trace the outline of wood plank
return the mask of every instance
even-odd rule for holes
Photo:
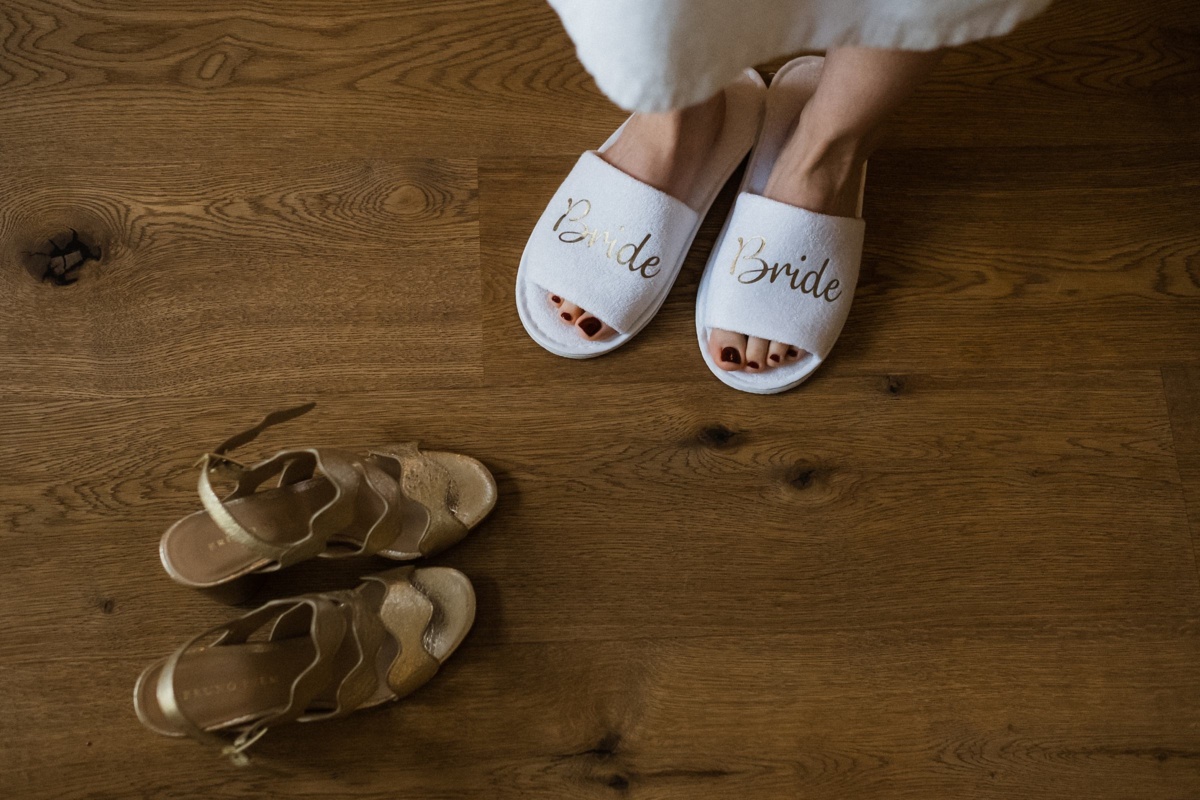
[[[902,387],[840,377],[805,401],[820,426],[747,400],[714,417],[723,388],[684,397],[669,383],[639,394],[639,413],[625,418],[584,417],[553,388],[344,396],[261,443],[266,452],[298,436],[321,442],[422,433],[436,445],[478,450],[502,477],[501,514],[441,560],[471,574],[481,597],[478,627],[445,676],[408,704],[318,733],[280,730],[264,748],[267,763],[236,792],[269,780],[336,795],[348,775],[345,759],[383,737],[417,743],[385,767],[351,759],[368,796],[386,779],[428,796],[590,796],[620,785],[654,794],[811,792],[953,796],[970,784],[987,796],[1020,790],[1033,797],[1107,788],[1133,798],[1193,785],[1196,742],[1181,720],[1196,707],[1192,677],[1200,600],[1157,372],[1040,376],[911,377]],[[135,745],[167,763],[188,765],[192,790],[223,796],[209,754],[183,743],[148,740],[130,715],[123,685],[182,636],[230,613],[203,597],[171,586],[157,564],[153,542],[171,519],[194,506],[190,453],[242,424],[247,401],[225,398],[197,413],[194,402],[168,399],[10,402],[12,457],[64,427],[92,445],[84,452],[2,458],[6,490],[9,609],[22,622],[0,645],[0,656],[24,681],[7,702],[6,717],[28,720],[53,702],[77,709],[75,723],[40,736],[45,752],[72,753],[59,770],[69,786],[117,794],[149,791],[161,778],[107,772],[97,780],[86,766]],[[265,596],[351,584],[367,564],[307,564],[269,582]],[[40,750],[9,752],[12,779],[32,787],[45,766]],[[600,440],[587,470],[572,467],[578,440]],[[324,760],[301,759],[314,737],[338,743]],[[617,755],[572,757],[618,735]],[[98,664],[111,665],[82,683],[77,663]],[[403,426],[377,412],[382,406],[407,409]],[[52,564],[60,591],[39,594]],[[131,434],[151,451],[129,448]],[[502,408],[507,425],[489,422]]]
[[[0,307],[6,343],[0,354],[0,384],[4,391],[103,396],[209,394],[248,386],[288,391],[312,385],[312,370],[328,371],[338,387],[349,390],[393,387],[417,380],[428,386],[472,384],[480,377],[476,167],[471,159],[397,159],[290,165],[182,160],[169,163],[104,163],[89,169],[89,186],[64,185],[52,164],[17,167],[4,174],[9,191],[0,196],[0,292],[9,300]],[[37,280],[43,272],[49,240],[69,238],[76,230],[101,257],[84,265],[74,286]]]
[[[1194,546],[1200,549],[1200,365],[1190,366],[1173,365],[1163,368],[1163,380],[1172,429],[1172,448],[1176,456],[1183,495],[1190,522]]]
[[[506,626],[480,635],[527,641],[619,638],[633,628],[645,635],[729,633],[760,622],[765,610],[787,631],[793,614],[803,614],[812,625],[837,631],[848,611],[892,626],[914,619],[941,626],[966,617],[991,627],[1020,612],[1066,628],[1101,611],[1117,628],[1131,623],[1122,592],[1139,592],[1138,624],[1170,627],[1197,599],[1195,568],[1157,372],[1051,377],[1018,386],[1008,375],[977,376],[972,386],[934,376],[914,377],[898,394],[861,381],[830,381],[833,390],[803,396],[804,413],[790,414],[748,400],[714,416],[724,390],[716,385],[682,398],[673,385],[640,388],[637,414],[607,420],[583,415],[555,389],[430,391],[342,398],[269,438],[259,453],[297,441],[358,447],[419,436],[430,446],[477,453],[501,476],[504,512],[446,558],[469,573],[523,588],[517,595],[492,598],[510,613]],[[150,604],[172,632],[174,608],[187,600],[160,575],[154,543],[169,523],[195,507],[193,460],[199,452],[253,420],[237,409],[250,404],[225,399],[197,414],[193,403],[173,401],[20,402],[7,404],[18,434],[0,461],[9,554],[0,571],[7,583],[37,582],[48,545],[63,548],[55,563],[80,579],[77,609],[94,615],[94,597]],[[368,564],[298,566],[296,580],[271,581],[273,593],[350,583]],[[63,428],[91,444],[86,452],[32,452],[49,431]],[[52,624],[60,606],[29,592],[12,601],[26,619]],[[720,612],[679,602],[699,585],[741,602]],[[586,469],[572,467],[579,440],[608,442],[588,452]],[[33,643],[17,635],[0,648],[14,655]],[[402,428],[378,408],[404,408]],[[136,574],[125,578],[120,564],[139,564]],[[565,497],[570,497],[570,523],[560,517]],[[769,609],[752,600],[764,592],[772,598]],[[147,596],[146,580],[168,591]],[[130,437],[155,449],[131,448]],[[208,614],[207,601],[190,606]]]
[[[325,724],[318,748],[310,726],[270,732],[251,768],[233,772],[193,743],[151,738],[138,748],[140,762],[170,767],[93,771],[90,764],[124,762],[130,754],[123,742],[143,736],[131,714],[97,716],[87,709],[88,730],[64,714],[38,736],[60,755],[25,751],[0,776],[29,786],[53,771],[56,791],[64,795],[133,796],[158,792],[164,776],[204,797],[233,797],[301,791],[317,796],[394,797],[398,786],[418,797],[556,798],[621,796],[692,797],[1002,797],[1110,796],[1128,798],[1188,797],[1200,789],[1193,721],[1197,712],[1196,639],[1129,640],[1092,635],[1059,637],[1030,630],[1006,637],[1004,647],[966,631],[932,639],[898,630],[882,637],[874,633],[760,635],[750,632],[727,637],[463,648],[436,682],[404,704]],[[87,684],[96,695],[120,691],[139,664],[120,657],[94,672]],[[46,712],[23,691],[12,700],[18,719]],[[21,725],[13,733],[35,733]]]
[[[168,3],[152,14],[140,4],[19,0],[0,9],[0,36],[6,43],[0,63],[0,118],[11,152],[55,162],[74,153],[87,162],[112,157],[114,144],[144,152],[166,153],[185,119],[190,150],[198,156],[223,159],[228,152],[322,151],[332,158],[373,157],[399,150],[434,156],[575,153],[604,139],[621,118],[574,59],[571,44],[543,0],[400,2],[361,0],[333,9],[325,2],[283,7],[269,3]],[[1011,37],[961,48],[903,112],[896,127],[899,143],[922,147],[932,139],[952,146],[1197,144],[1192,105],[1200,80],[1193,68],[1194,7],[1190,0],[1157,0],[1135,6],[1059,1]],[[105,127],[122,131],[120,140],[87,134]]]

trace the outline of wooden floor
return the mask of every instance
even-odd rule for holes
[[[0,10],[0,695],[0,795],[5,797],[652,798],[1200,798],[1200,253],[1200,12],[1194,0],[1062,0],[1011,37],[957,49],[899,116],[870,170],[864,267],[856,305],[833,357],[802,390],[767,398],[734,393],[709,376],[693,341],[697,277],[732,194],[718,201],[664,310],[631,346],[582,364],[547,355],[524,335],[512,303],[516,265],[530,227],[579,152],[600,142],[624,116],[597,91],[543,0],[161,0],[5,0]],[[436,680],[406,702],[336,722],[271,731],[242,771],[195,743],[159,738],[140,727],[129,700],[139,670],[193,634],[238,612],[170,583],[158,563],[157,538],[172,521],[196,508],[194,459],[264,413],[310,398],[318,410],[248,448],[253,457],[293,443],[355,446],[409,439],[480,456],[497,474],[502,495],[495,515],[466,542],[435,560],[471,575],[480,600],[476,629]],[[257,599],[349,585],[387,562],[305,564],[269,580]]]

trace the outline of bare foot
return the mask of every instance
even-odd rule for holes
[[[601,155],[608,163],[640,181],[688,204],[698,178],[715,145],[724,124],[725,96],[722,91],[706,102],[679,110],[660,114],[638,113],[631,118],[616,142]],[[616,332],[602,321],[566,298],[551,293],[546,297],[565,322],[573,324],[584,339],[598,341],[612,337]]]

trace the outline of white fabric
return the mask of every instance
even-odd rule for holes
[[[637,322],[671,287],[683,262],[698,222],[698,214],[684,203],[623,173],[592,152],[585,152],[559,188],[535,226],[526,252],[528,279],[547,292],[553,292],[582,307],[620,333],[632,332]]]
[[[738,332],[768,340],[791,343],[824,360],[837,339],[848,316],[858,278],[865,227],[862,218],[835,217],[813,212],[756,195],[740,194],[713,262],[702,313],[707,327]]]
[[[736,78],[742,69],[793,53],[846,45],[915,50],[928,50],[1001,35],[1048,7],[1050,0],[549,0],[576,46],[580,60],[609,99],[628,110],[659,111],[699,103]]]

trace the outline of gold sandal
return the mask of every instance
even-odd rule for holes
[[[402,698],[430,680],[465,637],[475,618],[475,595],[470,581],[459,571],[444,567],[418,568],[407,566],[369,577],[355,590],[306,595],[273,601],[244,616],[199,635],[141,673],[134,691],[134,707],[141,722],[154,732],[168,736],[189,736],[217,746],[238,764],[248,763],[243,753],[271,727],[295,721],[308,722],[329,719]],[[266,630],[268,634],[251,640],[253,634]],[[232,740],[218,733],[237,733]]]
[[[492,510],[498,496],[492,473],[477,460],[457,453],[421,451],[411,443],[373,449],[365,456],[328,448],[288,449],[249,467],[229,457],[226,453],[254,439],[262,430],[306,413],[315,403],[268,415],[256,426],[233,437],[202,458],[199,491],[204,508],[178,521],[161,537],[160,558],[168,574],[178,583],[194,588],[214,588],[252,573],[274,571],[315,556],[342,557],[372,553],[401,562],[435,554],[458,542]],[[211,485],[210,473],[223,472],[236,479],[234,491],[220,499]],[[260,490],[263,483],[278,475],[276,487]]]

